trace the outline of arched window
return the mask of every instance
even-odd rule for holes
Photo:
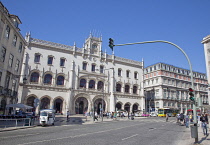
[[[50,74],[46,74],[44,78],[44,84],[51,84],[52,82],[52,75]]]
[[[99,81],[97,87],[98,90],[103,90],[104,86],[104,83],[101,81]]]
[[[95,81],[94,80],[90,80],[89,83],[89,88],[90,88],[94,89],[95,87]]]
[[[86,80],[85,79],[81,79],[80,82],[80,87],[85,88],[86,86]]]
[[[55,84],[60,85],[64,85],[64,76],[58,76],[57,79],[57,83]]]
[[[34,71],[31,75],[30,80],[30,82],[34,82],[33,83],[37,82],[38,84],[39,77],[39,73],[35,72]]]
[[[125,92],[128,93],[129,93],[130,86],[129,85],[125,85]]]
[[[116,87],[116,92],[121,92],[121,84],[117,84]]]
[[[137,94],[137,86],[133,86],[133,94]]]

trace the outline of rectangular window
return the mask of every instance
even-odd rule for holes
[[[34,61],[35,63],[39,63],[40,61],[40,54],[36,53],[35,56]]]
[[[13,63],[14,56],[11,54],[10,53],[9,60],[9,66],[12,67]]]
[[[94,73],[95,71],[95,66],[97,65],[93,64],[92,65],[92,69],[91,69]]]
[[[23,48],[22,42],[20,42],[18,52],[21,53],[22,51],[22,46]]]
[[[65,60],[66,59],[62,58],[60,60],[60,66],[64,66],[65,64]]]
[[[10,27],[7,25],[5,33],[5,37],[8,39],[9,39],[10,31]]]
[[[7,72],[5,84],[5,88],[8,88],[9,87],[10,77],[10,73]]]
[[[130,78],[129,77],[129,73],[130,73],[127,69],[126,73],[126,77]]]
[[[2,47],[0,53],[0,59],[3,63],[4,62],[6,54],[6,48]]]
[[[123,75],[121,73],[121,69],[118,69],[118,76],[119,76]]]
[[[83,62],[83,70],[86,70],[87,68],[87,63],[85,62]]]
[[[53,61],[53,57],[52,56],[48,56],[48,65],[52,65]]]
[[[134,78],[137,79],[138,79],[138,77],[137,72],[134,72]]]
[[[18,73],[20,62],[18,59],[16,62],[15,68],[15,72],[16,70]]]
[[[104,67],[102,66],[100,66],[100,73],[104,73]]]
[[[13,42],[12,42],[15,47],[17,42],[17,37],[18,36],[14,35],[13,40]]]

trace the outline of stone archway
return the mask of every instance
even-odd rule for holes
[[[56,113],[61,113],[62,115],[63,111],[62,113],[63,109],[62,111],[63,105],[63,100],[60,98],[58,98],[54,100],[54,110],[56,110]]]
[[[82,114],[88,110],[88,100],[84,97],[80,97],[76,99],[75,104],[75,113],[78,114]]]
[[[133,113],[138,110],[138,104],[134,104],[132,108],[132,111]]]
[[[31,97],[28,97],[26,101],[26,105],[33,107],[34,107],[34,99],[37,97],[33,96],[29,96]]]
[[[45,97],[41,99],[40,110],[43,109],[50,109],[50,99],[47,97]]]
[[[118,110],[121,110],[122,108],[122,104],[118,102],[115,107],[117,111]]]
[[[130,112],[130,104],[128,103],[126,103],[124,107],[125,110],[129,112]]]
[[[102,111],[104,111],[106,107],[106,104],[105,101],[102,98],[99,98],[94,101],[94,111],[97,112],[98,114],[101,114]],[[103,104],[102,104],[102,101],[103,101]],[[102,106],[102,105],[104,105]],[[103,108],[103,109],[102,109]]]

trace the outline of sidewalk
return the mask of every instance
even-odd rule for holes
[[[181,139],[179,140],[177,145],[210,145],[210,135],[206,136],[204,136],[203,132],[202,127],[198,127],[198,143],[194,143],[195,141],[195,139],[193,138],[191,138],[191,133],[190,128],[186,128],[185,132]],[[208,133],[210,133],[210,129],[208,127]]]

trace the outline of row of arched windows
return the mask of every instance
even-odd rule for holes
[[[40,76],[38,72],[33,72],[30,77],[30,82],[33,83],[38,83],[39,79]],[[52,78],[53,78],[51,74],[47,73],[49,74],[45,74],[44,77],[43,83],[47,85],[51,85],[52,83]],[[56,85],[64,85],[64,80],[65,80],[64,76],[60,75],[58,75],[56,79]]]
[[[96,84],[95,80],[90,80],[88,83],[88,88],[92,89],[96,89],[101,90],[104,88],[104,82],[100,81],[97,83],[97,87]],[[82,88],[86,88],[87,81],[85,80],[87,79],[81,79],[80,82],[80,87]],[[118,83],[117,85],[116,83],[116,92],[122,92],[122,85]],[[126,84],[125,87],[124,91],[126,92],[124,93],[130,93],[130,85]],[[134,84],[132,91],[133,89],[133,94],[137,94],[137,89],[139,88],[135,85]],[[98,88],[95,88],[96,87]]]
[[[95,86],[96,82],[94,80],[90,80],[88,83],[88,88],[93,89],[95,89]],[[101,81],[100,80],[97,84],[97,88],[98,90],[102,90],[104,87],[104,83]],[[86,83],[87,83],[86,79],[81,79],[80,82],[80,87],[85,88],[86,88]]]
[[[122,92],[122,85],[121,84],[117,84],[116,87],[116,92]],[[124,90],[125,93],[130,93],[130,85],[126,84]],[[133,87],[133,94],[137,94],[137,90],[138,88],[135,84]]]

